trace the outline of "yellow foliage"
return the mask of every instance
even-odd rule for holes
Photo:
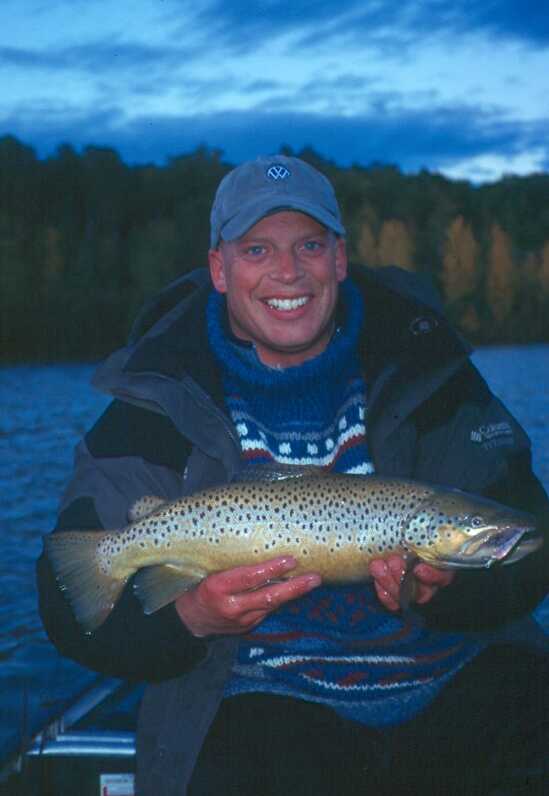
[[[447,233],[443,252],[442,275],[442,283],[445,297],[450,303],[467,297],[474,293],[478,278],[477,264],[478,254],[478,245],[473,235],[470,225],[464,221],[463,216],[458,216],[451,223]]]
[[[357,252],[360,260],[371,267],[390,265],[396,265],[409,270],[414,270],[413,254],[414,250],[414,242],[405,223],[396,219],[390,219],[383,222],[377,240],[372,222],[367,213],[364,213],[361,218],[357,236]]]
[[[462,314],[459,321],[459,327],[465,334],[473,336],[479,332],[481,325],[479,316],[476,308],[472,305],[467,305]]]
[[[511,242],[508,234],[504,231],[497,224],[493,224],[491,230],[491,244],[487,266],[486,283],[486,297],[493,316],[498,323],[504,322],[511,312],[515,296],[516,280],[515,267],[512,256]]]
[[[366,265],[373,267],[377,265],[377,259],[376,240],[369,221],[364,217],[360,223],[357,239],[357,249],[359,260]]]
[[[396,265],[409,270],[414,270],[413,257],[414,245],[406,224],[403,221],[395,219],[390,219],[382,223],[378,244],[378,263],[381,265]]]

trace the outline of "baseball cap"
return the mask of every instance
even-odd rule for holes
[[[288,156],[260,156],[255,160],[246,162],[235,168],[224,177],[218,187],[211,212],[211,247],[216,248],[221,240],[230,241],[240,237],[263,217],[277,210],[290,209],[306,213],[341,236],[346,234],[341,221],[340,211],[333,187],[327,178],[316,169],[301,159]]]

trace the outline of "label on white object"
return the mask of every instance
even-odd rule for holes
[[[120,774],[100,774],[100,796],[134,796],[134,774],[130,773],[124,773]]]

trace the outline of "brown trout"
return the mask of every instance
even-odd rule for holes
[[[315,472],[313,468],[253,467],[242,479],[166,503],[157,498],[144,498],[134,506],[131,523],[119,531],[63,531],[49,535],[44,543],[60,587],[65,590],[77,618],[87,632],[93,631],[107,618],[128,580],[134,576],[134,588],[147,614],[158,610],[209,574],[281,555],[293,555],[298,563],[288,576],[317,571],[326,585],[367,580],[370,561],[396,553],[443,568],[484,568],[499,562],[512,563],[541,547],[532,516],[457,490],[400,479]]]

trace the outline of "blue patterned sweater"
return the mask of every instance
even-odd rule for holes
[[[329,705],[343,715],[374,727],[404,722],[428,705],[444,684],[479,651],[481,645],[454,634],[439,634],[426,631],[418,617],[391,614],[380,604],[370,584],[320,588],[276,611],[252,632],[241,639],[238,656],[225,692],[226,696],[259,691],[291,696]],[[366,439],[367,390],[357,357],[357,343],[363,319],[362,300],[349,279],[341,285],[341,322],[324,352],[300,366],[283,369],[269,368],[260,362],[252,345],[235,340],[229,331],[224,298],[213,292],[208,305],[208,328],[210,344],[222,367],[226,403],[239,435],[244,459],[253,464],[274,462],[297,465],[313,465],[349,474],[368,474],[374,471]]]

